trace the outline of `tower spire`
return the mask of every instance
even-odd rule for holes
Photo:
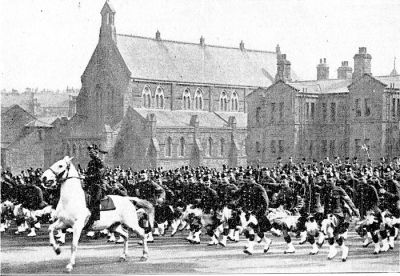
[[[398,75],[397,71],[396,70],[396,57],[394,57],[393,69],[391,73],[390,72],[390,76],[394,76]]]

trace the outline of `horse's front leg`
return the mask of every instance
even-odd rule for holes
[[[55,239],[54,232],[55,230],[63,228],[64,224],[63,222],[58,219],[54,222],[54,223],[50,225],[48,229],[49,233],[49,237],[50,243],[52,246],[56,254],[59,255],[61,252],[60,247],[57,243]]]
[[[73,228],[73,238],[71,246],[71,254],[70,261],[66,267],[67,271],[70,272],[72,271],[74,264],[75,266],[76,251],[77,253],[78,244],[81,234],[82,230],[84,226],[84,219],[82,220],[77,220],[74,224],[72,228]]]

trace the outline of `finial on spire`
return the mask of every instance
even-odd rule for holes
[[[390,72],[390,76],[397,76],[398,74],[396,68],[396,57],[394,57],[393,69],[391,73]]]

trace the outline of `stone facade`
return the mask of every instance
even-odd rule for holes
[[[247,110],[246,95],[259,86],[267,86],[273,83],[276,74],[277,52],[271,52],[246,49],[243,42],[236,48],[207,45],[203,37],[199,44],[162,40],[159,32],[152,38],[117,34],[114,22],[116,12],[107,1],[101,12],[102,22],[98,44],[81,78],[82,88],[76,99],[76,113],[67,126],[69,133],[61,140],[62,154],[75,156],[76,162],[84,165],[88,162],[86,147],[92,143],[100,144],[102,149],[109,152],[103,158],[109,166],[118,165],[138,169],[159,167],[170,168],[187,165],[195,166],[204,165],[221,168],[222,164],[233,165],[246,165],[246,155],[245,144],[247,129]],[[82,150],[79,152],[72,152],[72,148]]]
[[[361,47],[358,54],[354,55],[356,77],[348,77],[351,69],[345,61],[338,70],[338,79],[329,79],[329,69],[325,59],[321,59],[317,69],[317,81],[306,81],[286,82],[281,78],[267,89],[259,88],[248,95],[248,130],[247,151],[249,164],[274,164],[279,156],[285,160],[292,156],[297,162],[304,158],[308,160],[315,159],[320,160],[328,156],[331,160],[337,156],[342,158],[349,157],[356,157],[361,161],[366,161],[369,157],[376,161],[381,157],[391,158],[400,154],[400,137],[399,132],[400,110],[400,97],[399,93],[400,75],[377,77],[372,77],[371,72],[371,55],[367,53],[365,47]]]

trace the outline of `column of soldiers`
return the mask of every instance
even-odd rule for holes
[[[295,229],[301,244],[307,241],[313,246],[310,254],[316,254],[326,239],[329,245],[328,258],[333,258],[337,253],[336,244],[342,249],[343,261],[347,258],[348,248],[345,244],[346,237],[350,222],[357,216],[362,221],[357,231],[365,237],[364,246],[368,246],[371,241],[375,244],[374,252],[386,251],[394,246],[394,239],[398,234],[400,211],[400,163],[396,157],[390,163],[382,158],[379,164],[373,165],[371,159],[365,164],[360,164],[356,158],[346,158],[343,163],[338,157],[331,162],[328,158],[318,163],[315,159],[308,163],[304,158],[298,165],[290,158],[285,162],[278,158],[276,165],[269,167],[246,167],[228,168],[224,166],[222,171],[204,166],[193,168],[186,166],[172,170],[154,169],[137,172],[119,167],[113,169],[105,167],[95,173],[101,174],[101,180],[97,179],[102,195],[111,194],[134,196],[148,200],[156,207],[156,218],[155,233],[163,235],[168,227],[172,227],[172,236],[176,233],[178,226],[176,222],[189,204],[194,209],[198,208],[213,218],[211,223],[207,226],[207,232],[211,238],[209,245],[227,246],[227,240],[239,241],[239,233],[243,233],[248,241],[244,253],[253,254],[255,243],[262,241],[264,245],[264,253],[268,252],[271,241],[265,234],[269,231],[276,235],[283,235],[288,247],[284,253],[294,253],[295,249],[289,232]],[[21,197],[21,185],[34,186],[40,190],[41,184],[37,181],[41,171],[29,169],[36,177],[21,181],[21,175],[15,176],[8,172],[2,172],[2,201],[8,199],[17,202],[32,202]],[[182,230],[187,222],[191,235],[187,239],[194,243],[199,243],[198,236],[204,223],[193,214],[180,225]],[[267,217],[271,209],[281,209],[298,218],[293,224],[289,223],[278,224]],[[55,206],[57,201],[57,189],[51,190],[42,190],[42,199],[36,200],[36,205],[28,208],[38,208],[46,202]],[[87,176],[87,189],[90,193],[92,169],[89,165],[87,171],[80,169],[82,176]],[[227,219],[223,223],[217,211],[221,211]],[[105,166],[101,162],[93,166]],[[224,214],[225,210],[229,210],[229,215]],[[148,230],[151,239],[151,226]],[[378,246],[381,238],[382,247]]]

